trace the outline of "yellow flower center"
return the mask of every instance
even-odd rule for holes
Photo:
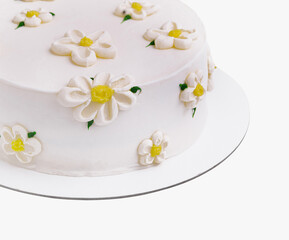
[[[168,35],[171,37],[177,38],[180,37],[181,33],[182,35],[182,30],[178,29],[170,31]]]
[[[103,85],[99,85],[93,88],[92,88],[91,92],[91,96],[92,102],[95,102],[103,104],[111,100],[112,97],[114,93],[114,90],[107,86]]]
[[[12,141],[11,145],[12,149],[16,152],[20,152],[24,151],[24,145],[23,141],[19,138],[16,140]]]
[[[161,145],[159,146],[153,145],[151,149],[151,157],[153,157],[153,158],[161,154],[162,150],[162,146]]]
[[[199,83],[193,92],[194,95],[198,97],[199,97],[203,96],[205,91],[202,85],[200,84]]]
[[[93,41],[89,38],[85,37],[83,38],[82,38],[79,44],[81,46],[86,47],[90,47],[93,43]]]
[[[33,11],[29,11],[26,13],[26,17],[31,18],[34,16],[38,17],[38,16],[41,14],[37,11],[31,10]]]
[[[143,7],[140,3],[136,2],[133,2],[132,4],[132,8],[136,10],[137,11],[141,11]]]

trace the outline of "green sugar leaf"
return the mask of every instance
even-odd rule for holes
[[[185,84],[181,84],[179,85],[181,89],[181,91],[183,91],[188,88],[188,86],[185,82]]]
[[[123,20],[122,23],[123,23],[133,18],[129,15],[126,15]]]
[[[94,120],[89,121],[87,124],[89,130],[90,128],[94,123]]]
[[[51,12],[49,13],[53,16],[55,16],[55,13]]]
[[[25,26],[25,24],[23,20],[22,22],[20,22],[16,29],[20,28]]]
[[[28,138],[33,138],[36,134],[36,132],[29,132],[28,134]]]
[[[196,112],[197,108],[194,108],[193,111],[193,116],[192,116],[194,119]]]
[[[140,87],[136,86],[134,88],[133,86],[130,90],[131,92],[135,94],[135,93],[139,92],[139,95],[142,91],[142,89]]]
[[[150,44],[145,47],[155,46],[155,41],[154,39],[151,43],[150,41]]]

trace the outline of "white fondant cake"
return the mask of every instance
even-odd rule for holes
[[[163,161],[183,152],[196,142],[206,124],[207,111],[205,97],[213,87],[212,81],[214,66],[206,41],[204,28],[200,20],[192,10],[178,0],[156,0],[148,2],[115,0],[67,0],[39,1],[6,1],[0,7],[0,122],[1,140],[0,159],[21,167],[45,173],[72,176],[97,176],[117,174],[159,165]]]

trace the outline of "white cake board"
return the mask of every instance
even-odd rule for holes
[[[207,95],[208,109],[209,114],[206,128],[198,142],[188,150],[182,154],[168,160],[159,166],[120,175],[103,177],[82,177],[78,178],[49,175],[39,173],[29,170],[18,168],[9,164],[4,161],[0,161],[0,186],[13,190],[21,192],[35,195],[55,198],[91,200],[121,198],[135,196],[154,192],[170,188],[192,180],[213,169],[225,160],[238,148],[245,136],[249,125],[249,108],[246,96],[240,87],[235,81],[220,70],[216,70],[215,75],[215,90]]]

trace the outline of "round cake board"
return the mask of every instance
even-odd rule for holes
[[[20,192],[36,195],[55,198],[68,199],[95,200],[121,198],[142,195],[170,188],[192,180],[211,170],[227,159],[240,145],[246,134],[249,124],[250,115],[248,101],[241,87],[231,78],[219,69],[214,74],[215,89],[207,95],[208,111],[208,118],[206,127],[200,139],[189,149],[180,155],[167,160],[159,166],[149,168],[119,175],[102,177],[68,177],[43,174],[13,166],[4,161],[0,161],[0,186]]]

